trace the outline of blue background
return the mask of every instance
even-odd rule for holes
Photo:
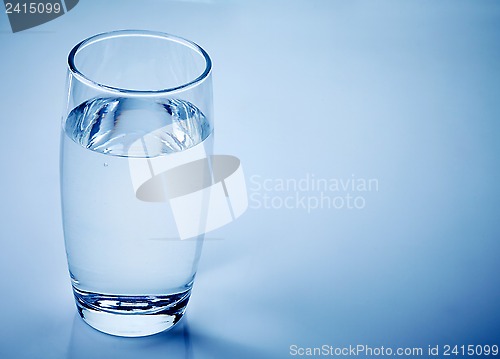
[[[500,72],[500,2],[492,0],[444,1],[178,1],[82,0],[73,10],[59,18],[28,31],[12,34],[6,14],[0,14],[1,205],[0,210],[0,358],[290,358],[290,344],[302,347],[364,345],[392,347],[423,347],[439,344],[500,344],[500,232],[499,228]],[[318,178],[377,178],[380,190],[366,193],[366,208],[358,210],[340,209],[249,209],[240,219],[210,234],[206,243],[186,320],[172,331],[147,338],[127,339],[103,335],[84,324],[76,314],[66,263],[61,224],[59,185],[59,131],[65,93],[66,56],[75,43],[95,33],[126,28],[138,28],[168,32],[194,40],[208,51],[214,62],[216,152],[240,157],[247,177],[300,179],[311,173]]]

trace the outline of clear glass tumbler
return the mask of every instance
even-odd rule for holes
[[[69,269],[78,312],[89,325],[105,333],[122,336],[144,336],[167,330],[177,323],[183,315],[189,299],[202,247],[204,230],[192,231],[189,239],[182,235],[179,224],[203,228],[208,198],[182,202],[183,186],[187,183],[198,183],[200,188],[211,179],[211,166],[206,160],[212,153],[213,139],[211,61],[207,53],[193,42],[163,33],[127,30],[100,34],[84,40],[73,48],[68,59],[67,101],[62,123],[61,148],[61,189],[64,235]],[[174,169],[196,162],[196,171],[178,171]],[[173,208],[171,199],[176,199],[177,208]]]

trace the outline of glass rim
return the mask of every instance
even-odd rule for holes
[[[109,92],[118,93],[124,95],[154,95],[169,94],[182,91],[192,87],[204,81],[210,75],[212,68],[212,62],[207,52],[200,46],[194,42],[178,36],[162,32],[146,30],[115,30],[94,35],[83,40],[73,47],[68,56],[68,66],[70,73],[82,82],[86,84]],[[101,41],[112,39],[120,37],[144,37],[155,38],[172,41],[185,46],[198,53],[205,59],[205,69],[198,77],[181,85],[169,88],[154,90],[139,90],[125,89],[100,83],[87,76],[79,70],[75,63],[75,58],[79,51],[86,47]]]

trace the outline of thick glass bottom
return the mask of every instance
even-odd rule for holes
[[[137,337],[155,334],[172,328],[182,318],[189,300],[191,289],[184,292],[162,296],[128,296],[103,294],[83,291],[73,287],[78,311],[83,320],[92,327],[102,332],[113,335],[128,337]]]

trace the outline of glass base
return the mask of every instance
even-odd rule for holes
[[[128,337],[136,337],[152,335],[172,328],[182,318],[189,300],[191,289],[184,292],[165,296],[127,296],[103,294],[83,291],[73,287],[78,311],[83,320],[92,327],[102,332],[113,335]]]

